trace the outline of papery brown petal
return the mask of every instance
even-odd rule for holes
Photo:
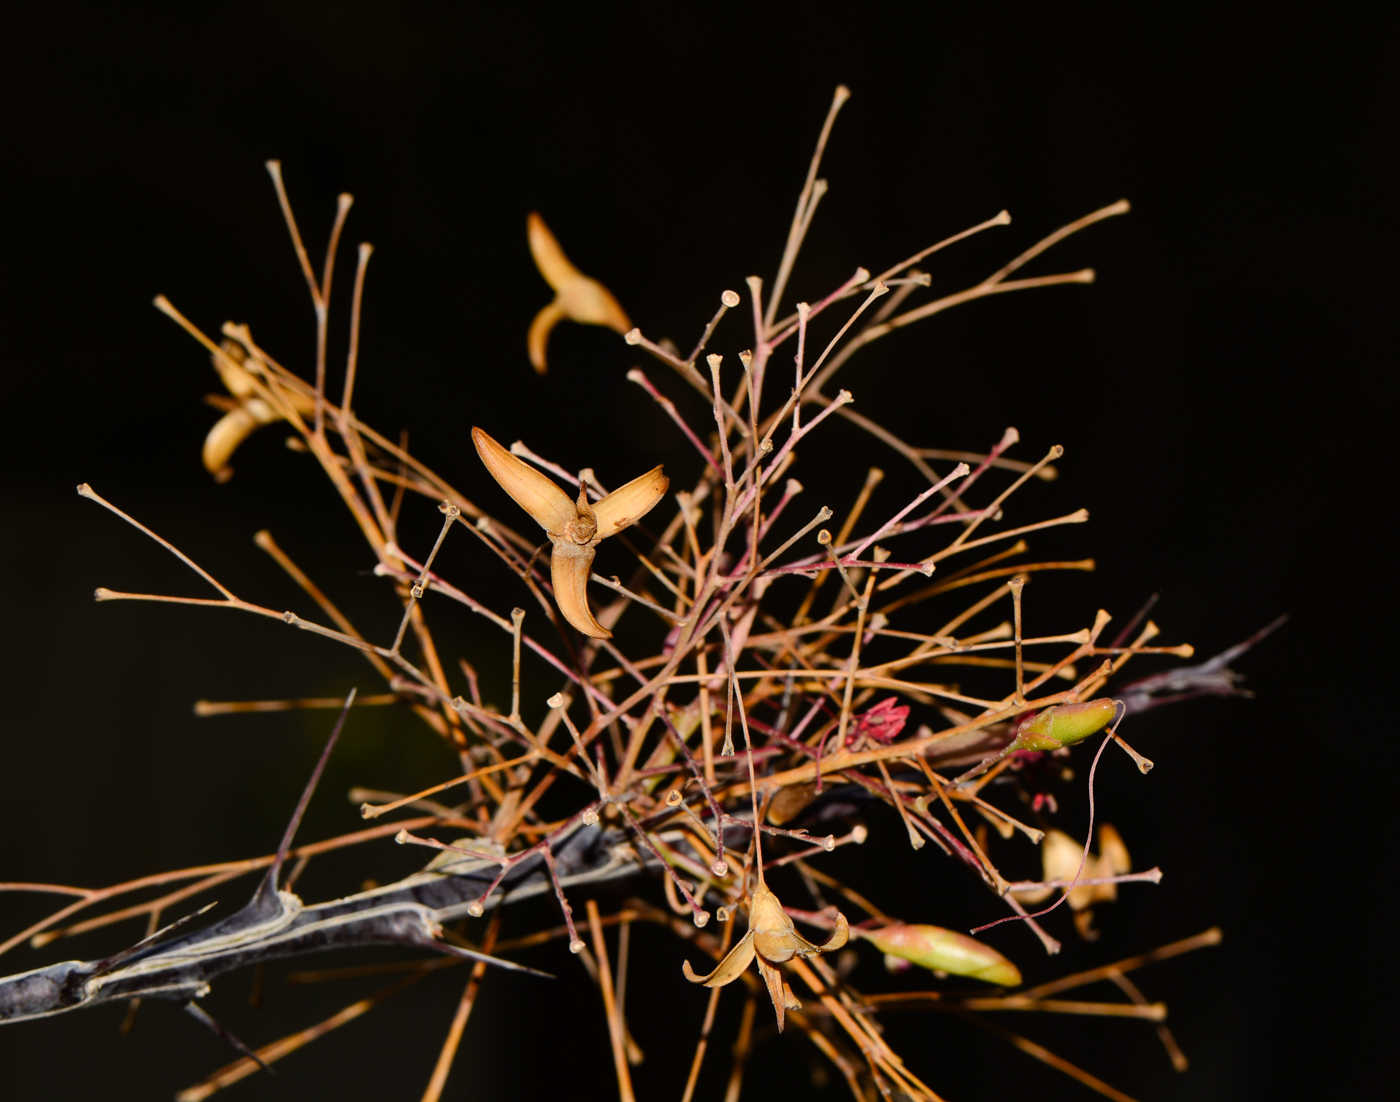
[[[527,233],[531,252],[539,271],[552,288],[557,292],[570,282],[583,277],[581,272],[568,260],[554,236],[538,213],[532,211],[527,218]]]
[[[1098,844],[1099,856],[1097,862],[1096,876],[1103,877],[1122,875],[1131,871],[1131,860],[1125,844],[1117,830],[1109,824],[1102,824],[1098,829]],[[1095,901],[1115,902],[1117,895],[1117,884],[1110,883],[1093,885],[1093,897]]]
[[[252,376],[242,365],[244,354],[242,348],[233,342],[225,340],[221,346],[223,354],[210,353],[210,358],[225,387],[232,396],[239,398],[249,397],[255,393],[256,387]]]
[[[313,396],[289,389],[283,389],[282,392],[292,407],[300,414],[304,416],[314,413],[315,401]]]
[[[721,961],[717,967],[707,976],[698,976],[693,970],[688,960],[683,961],[683,973],[690,982],[712,987],[724,986],[739,977],[755,958],[752,933],[744,936]]]
[[[581,323],[604,326],[620,333],[625,333],[632,328],[630,320],[618,301],[604,285],[588,276],[581,276],[560,288],[556,301],[568,319]]]
[[[501,487],[551,535],[561,535],[564,525],[577,518],[577,509],[566,493],[548,477],[515,456],[481,429],[473,426],[472,437],[481,460]]]
[[[588,605],[586,589],[595,553],[594,546],[576,544],[563,538],[554,542],[551,558],[552,579],[556,603],[566,620],[585,635],[602,639],[611,638],[611,632],[596,621]]]
[[[1099,827],[1098,836],[1098,847],[1101,866],[1106,866],[1106,875],[1122,875],[1131,871],[1131,860],[1126,846],[1117,830],[1106,822]]]
[[[1083,845],[1064,832],[1051,829],[1042,842],[1042,857],[1043,879],[1047,881],[1055,880],[1072,881],[1079,870],[1080,862],[1083,855]],[[1082,910],[1092,903],[1094,896],[1094,886],[1078,885],[1070,892],[1068,903],[1075,910]],[[1096,878],[1099,874],[1097,860],[1091,856],[1084,864],[1081,879]]]
[[[830,939],[817,950],[822,953],[838,950],[845,946],[849,938],[849,926],[848,921],[844,915],[838,911],[836,918],[837,925]]]
[[[532,321],[527,336],[527,348],[530,361],[537,372],[542,375],[547,372],[546,350],[549,337],[553,329],[565,315],[556,299],[541,309]]]
[[[1035,905],[1049,898],[1057,889],[1046,887],[1019,889],[1012,890],[1009,894],[1023,904]]]
[[[650,471],[615,490],[592,506],[598,525],[595,539],[602,539],[615,534],[641,518],[659,502],[669,488],[669,478],[662,473],[663,467],[659,465]]]
[[[232,473],[227,463],[235,450],[262,422],[245,407],[240,406],[228,412],[210,430],[203,445],[203,462],[206,468],[219,481],[225,481]]]
[[[776,966],[765,961],[759,954],[755,959],[766,986],[775,1010],[778,1031],[781,1033],[784,1029],[787,1000],[784,983],[781,972]]]
[[[769,803],[767,814],[768,821],[772,824],[781,827],[796,819],[816,798],[817,794],[815,781],[804,784],[791,785],[781,788]]]

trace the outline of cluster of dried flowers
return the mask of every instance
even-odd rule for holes
[[[1129,209],[1120,201],[1062,228],[967,290],[915,306],[909,300],[931,281],[915,266],[945,246],[1010,220],[1005,211],[872,276],[863,267],[824,298],[779,316],[788,279],[826,183],[817,176],[823,149],[847,91],[839,88],[817,146],[773,285],[751,277],[752,345],[731,361],[705,352],[723,317],[743,300],[729,290],[689,356],[643,336],[604,285],[576,270],[537,214],[529,217],[530,248],[557,296],[530,326],[529,359],[543,373],[549,333],[562,319],[613,327],[702,397],[714,427],[692,424],[640,368],[628,373],[695,449],[698,470],[676,494],[659,467],[608,493],[591,469],[574,474],[518,442],[507,449],[480,428],[472,434],[485,469],[548,536],[549,570],[538,539],[480,506],[353,412],[360,306],[369,247],[359,249],[349,356],[338,404],[327,395],[327,295],[350,198],[343,195],[320,278],[306,255],[275,161],[269,167],[318,316],[317,362],[311,382],[280,364],[245,325],[225,324],[217,341],[159,297],[156,304],[206,348],[228,392],[203,460],[220,481],[238,444],[259,426],[282,421],[321,467],[362,533],[404,617],[393,641],[369,642],[265,532],[257,540],[319,607],[323,623],[244,600],[144,527],[219,592],[204,600],[98,590],[98,597],[231,607],[327,636],[357,650],[385,682],[385,692],[359,700],[408,708],[460,754],[463,774],[418,792],[363,806],[365,819],[405,814],[353,834],[293,848],[290,829],[279,855],[162,874],[103,889],[1,884],[70,894],[74,901],[0,945],[0,953],[145,916],[150,937],[116,958],[52,965],[0,981],[0,1022],[118,998],[175,997],[215,1029],[196,1003],[211,977],[230,968],[334,945],[391,941],[433,950],[404,966],[408,977],[332,1019],[252,1051],[180,1096],[199,1100],[281,1058],[444,964],[471,961],[472,973],[423,1099],[439,1098],[485,969],[513,947],[564,938],[599,986],[621,1097],[632,1098],[630,1067],[641,1058],[624,1006],[625,947],[614,974],[604,929],[657,922],[680,937],[672,967],[711,989],[683,1098],[694,1093],[724,985],[740,984],[749,1003],[735,1044],[729,1096],[737,1094],[754,1038],[754,999],[769,996],[779,1029],[795,1025],[833,1062],[855,1097],[938,1098],[886,1041],[875,1016],[885,1006],[957,1011],[1108,1097],[1125,1097],[1076,1065],[981,1017],[1001,1009],[1123,1016],[1158,1023],[1174,1063],[1185,1065],[1161,1017],[1124,974],[1146,963],[1218,941],[1218,930],[1026,991],[1014,963],[971,935],[889,917],[863,891],[822,871],[822,856],[893,825],[915,851],[933,842],[1009,921],[1020,922],[1053,954],[1060,946],[1025,907],[1068,900],[1083,935],[1092,936],[1091,905],[1112,900],[1120,883],[1158,881],[1158,869],[1133,872],[1123,840],[1100,825],[1097,848],[1023,821],[1054,810],[1053,789],[1073,746],[1101,732],[1151,769],[1117,734],[1123,714],[1153,706],[1158,684],[1123,693],[1119,673],[1135,654],[1191,655],[1190,646],[1151,646],[1158,629],[1140,617],[1109,643],[1105,611],[1072,633],[1024,637],[1021,590],[1033,571],[1092,569],[1092,562],[1028,562],[1027,534],[1087,519],[1084,511],[1009,528],[1001,520],[1009,499],[1032,479],[1052,477],[1058,445],[1032,464],[1010,458],[1014,428],[984,455],[912,446],[851,409],[851,392],[826,388],[857,350],[892,331],[979,296],[1092,280],[1092,271],[1008,278],[1068,234]],[[883,521],[865,519],[881,473],[876,467],[831,534],[829,507],[792,521],[801,484],[786,475],[800,448],[836,418],[847,419],[920,471],[928,487]],[[279,878],[283,860],[390,839],[439,851],[422,874],[321,906],[304,905]],[[424,611],[481,616],[515,658],[509,712],[484,699],[473,676],[467,696],[455,691]],[[971,978],[999,990],[861,993],[831,951],[868,941],[892,969]],[[477,540],[494,554],[525,607],[498,608],[433,570],[446,538]],[[250,906],[208,930],[158,930],[162,915],[219,882],[270,868]],[[502,903],[553,891],[564,925],[503,941],[498,935]],[[444,514],[438,542],[418,558],[397,542],[400,512],[425,498]],[[650,873],[665,902],[635,894],[614,914],[601,913],[591,885]],[[994,846],[1041,845],[1043,880],[1009,882],[991,857]],[[1235,691],[1221,659],[1176,673],[1164,693]],[[957,666],[1005,677],[1004,692],[983,697],[913,671]],[[592,573],[596,546],[619,532],[637,566],[628,582]],[[654,653],[626,654],[611,639],[624,615],[653,622]],[[813,910],[787,906],[767,884],[776,867],[795,869]],[[1115,982],[1130,1000],[1064,1003],[1052,996],[1097,981]],[[203,714],[281,707],[336,707],[339,700],[201,704]],[[162,894],[96,918],[74,919],[84,909],[155,888]],[[550,790],[577,793],[575,811],[546,820],[539,801]],[[779,619],[767,594],[801,585],[796,611]],[[568,893],[587,896],[588,941],[576,927]],[[944,723],[907,731],[912,705]],[[549,704],[532,726],[521,696]],[[1010,474],[1010,480],[978,503],[971,494]],[[793,920],[823,932],[824,944],[799,934]],[[455,788],[466,798],[449,807],[434,798]],[[142,527],[84,485],[80,492]],[[691,967],[697,956],[717,962],[706,976]],[[494,494],[478,468],[464,476]]]

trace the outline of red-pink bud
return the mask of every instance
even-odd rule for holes
[[[909,705],[898,705],[898,697],[890,697],[873,706],[865,712],[855,716],[847,734],[846,746],[854,745],[863,735],[883,745],[889,745],[900,734],[908,720],[911,710]]]

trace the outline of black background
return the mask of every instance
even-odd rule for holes
[[[1011,295],[961,308],[873,346],[841,374],[861,409],[921,444],[983,450],[1014,423],[1027,459],[1063,442],[1060,480],[1026,489],[1017,523],[1087,505],[1093,521],[1036,541],[1038,553],[1098,559],[1098,573],[1039,580],[1026,593],[1032,630],[1073,630],[1099,605],[1123,621],[1155,590],[1165,637],[1213,654],[1286,611],[1291,623],[1239,663],[1258,699],[1191,703],[1136,720],[1130,738],[1159,763],[1147,779],[1108,755],[1099,797],[1141,864],[1165,868],[1162,887],[1128,892],[1101,916],[1105,939],[1046,963],[1023,930],[993,936],[1037,980],[1222,924],[1225,945],[1141,974],[1148,996],[1165,999],[1193,1069],[1174,1076],[1147,1026],[1090,1019],[1009,1022],[1143,1100],[1383,1095],[1394,1076],[1367,993],[1384,987],[1392,937],[1378,860],[1390,739],[1378,640],[1393,605],[1379,531],[1392,500],[1383,379],[1394,307],[1394,30],[1333,5],[1310,20],[1269,5],[821,7],[616,6],[607,11],[288,3],[145,14],[50,3],[41,18],[3,17],[5,233],[0,278],[3,548],[0,878],[90,884],[269,851],[327,731],[324,714],[196,720],[192,700],[334,694],[374,685],[354,656],[274,624],[208,611],[91,603],[94,586],[202,595],[197,578],[71,489],[86,480],[254,601],[311,611],[249,537],[267,526],[375,638],[397,619],[361,543],[312,471],[269,430],[240,450],[233,482],[215,487],[197,462],[215,379],[199,349],[148,304],[161,291],[207,331],[234,318],[293,366],[311,362],[312,313],[261,162],[279,156],[313,256],[322,250],[338,190],[355,193],[346,242],[373,241],[357,409],[490,509],[504,508],[465,443],[469,423],[541,446],[615,484],[662,458],[688,479],[694,466],[624,372],[640,360],[611,333],[565,326],[555,333],[550,377],[537,380],[524,358],[524,328],[548,295],[524,248],[524,213],[541,209],[579,266],[607,282],[647,334],[690,344],[724,288],[774,270],[811,147],[835,83],[852,86],[822,173],[832,182],[789,297],[814,298],[862,264],[875,270],[1006,206],[1016,221],[935,258],[935,291],[970,285],[1050,229],[1125,195],[1135,209],[1062,244],[1027,274],[1096,267],[1098,284]],[[526,956],[560,981],[489,977],[445,1097],[610,1096],[605,1027],[577,967],[560,949]],[[164,1098],[231,1058],[219,1042],[168,1006],[148,1005],[124,1039],[119,1006],[0,1030],[0,1093],[6,1098]],[[461,972],[436,977],[234,1091],[241,1097],[419,1097],[459,993]],[[891,1017],[891,1040],[949,1098],[1089,1098],[1085,1089],[955,1021]],[[307,819],[304,838],[354,829],[351,784],[410,789],[448,774],[451,758],[412,724],[367,710],[354,721]],[[678,1096],[704,1002],[678,979],[674,943],[641,931],[633,993],[643,1098]],[[965,926],[986,917],[985,903],[925,852],[911,862],[887,823],[875,896],[904,916]],[[273,970],[265,1009],[247,1010],[245,977],[226,977],[207,1004],[253,1045],[324,1017],[377,982],[286,989]],[[803,471],[806,505],[847,503],[871,461],[891,472],[875,511],[892,513],[918,486],[902,462],[841,427]],[[405,872],[418,857],[384,844],[353,859],[315,862],[299,888],[313,900]],[[762,1045],[744,1092],[843,1097],[839,1079],[817,1094],[801,1042]],[[469,655],[498,700],[506,648],[444,610],[446,653]],[[43,950],[15,949],[0,972],[112,951],[141,933],[132,923]],[[739,1000],[725,1000],[701,1094],[721,1096]],[[55,897],[2,896],[0,934],[38,917]],[[484,566],[450,543],[443,568],[465,578]],[[431,540],[436,513],[405,520],[405,542]],[[503,610],[517,599],[485,575],[476,588]],[[748,340],[737,314],[717,342],[731,354]],[[1082,832],[1082,804],[1068,801],[1063,825]]]

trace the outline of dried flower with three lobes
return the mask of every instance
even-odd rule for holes
[[[559,321],[566,319],[585,324],[602,325],[624,334],[633,327],[625,311],[606,287],[579,271],[568,259],[539,214],[531,211],[527,220],[527,231],[530,248],[538,269],[556,293],[555,299],[539,311],[528,330],[527,341],[529,357],[536,371],[542,375],[547,371],[546,348],[550,334]]]
[[[555,600],[565,619],[582,633],[595,638],[610,638],[612,633],[595,620],[587,603],[586,587],[598,543],[638,520],[656,505],[670,484],[660,465],[590,505],[583,483],[576,502],[548,477],[514,455],[481,429],[473,426],[472,437],[481,460],[498,483],[544,529],[552,545],[551,571]]]
[[[826,944],[818,946],[800,936],[775,894],[760,882],[754,887],[749,904],[749,930],[708,976],[698,976],[687,961],[683,961],[683,973],[690,982],[712,987],[724,986],[741,976],[751,962],[756,963],[764,980],[774,1006],[779,1031],[783,1031],[786,1009],[800,1009],[800,1004],[793,995],[775,964],[797,957],[805,957],[841,949],[849,938],[849,924],[843,914],[837,912],[835,932]]]
[[[285,415],[259,395],[254,373],[248,368],[263,369],[261,361],[250,359],[242,346],[230,340],[221,342],[220,352],[211,352],[211,360],[231,398],[215,395],[205,398],[208,403],[224,411],[224,416],[209,430],[203,448],[203,464],[219,483],[227,481],[233,474],[229,461],[234,451],[257,428],[285,419]],[[299,414],[310,414],[315,406],[309,396],[278,388]]]

